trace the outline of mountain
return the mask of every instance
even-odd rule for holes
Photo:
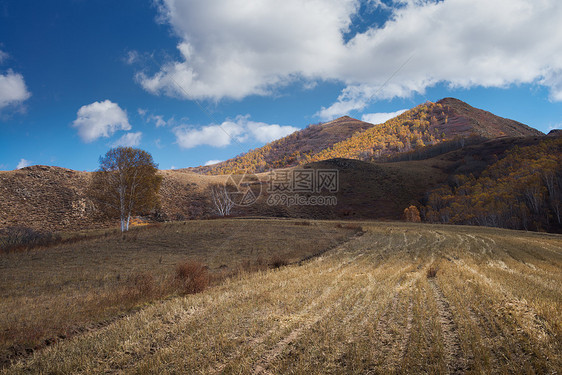
[[[487,111],[473,107],[464,102],[454,98],[444,98],[436,103],[442,106],[447,117],[448,121],[444,123],[440,121],[437,127],[449,137],[477,135],[487,139],[502,137],[541,136],[545,134],[527,125],[508,119],[497,116]]]
[[[312,155],[343,140],[348,138],[355,133],[372,127],[375,125],[345,116],[327,123],[310,125],[304,129],[293,133],[285,137],[226,161],[209,166],[202,166],[194,168],[188,168],[189,171],[205,174],[228,174],[243,171],[257,173],[272,169],[281,168],[300,164],[306,155]]]
[[[338,201],[333,205],[281,204],[270,204],[267,189],[270,177],[268,172],[257,173],[255,183],[261,186],[263,193],[254,204],[246,207],[235,207],[232,215],[294,217],[321,219],[400,219],[404,208],[412,204],[423,206],[429,192],[446,185],[454,187],[459,175],[478,177],[490,166],[502,159],[512,149],[537,145],[549,137],[527,126],[472,107],[458,100],[448,98],[435,103],[424,103],[382,124],[376,125],[345,117],[323,124],[312,125],[277,141],[215,166],[159,172],[163,177],[159,209],[146,214],[146,218],[154,221],[208,218],[214,215],[209,185],[227,181],[226,173],[243,170],[258,172],[275,168],[279,174],[305,170],[338,170],[339,188],[332,194]],[[33,166],[14,171],[0,172],[0,229],[9,226],[25,226],[48,231],[73,230],[109,226],[115,223],[100,219],[86,192],[92,173],[47,166]],[[298,193],[299,197],[311,197],[306,193]]]
[[[503,137],[543,136],[542,132],[515,121],[499,117],[485,111],[474,108],[459,100],[451,98],[446,98],[435,103],[429,102],[420,105],[384,123],[354,134],[349,138],[308,157],[305,161],[310,162],[336,158],[346,158],[368,160],[383,158],[456,139],[493,139]]]
[[[311,125],[286,137],[234,158],[211,166],[191,168],[190,171],[206,174],[257,173],[272,169],[288,167],[335,158],[345,158],[363,160],[385,157],[454,139],[469,138],[491,139],[505,137],[541,136],[543,133],[519,122],[497,116],[489,112],[475,108],[457,99],[445,98],[435,103],[426,102],[382,124],[374,125],[345,116],[324,124]]]

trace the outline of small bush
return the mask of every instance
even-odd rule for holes
[[[426,275],[428,279],[431,278],[435,278],[438,271],[438,267],[434,266],[430,266],[428,270],[427,271]]]
[[[152,294],[155,289],[155,283],[153,275],[149,272],[140,272],[129,277],[129,281],[131,288],[136,294],[143,295],[148,295]]]
[[[270,267],[275,269],[283,267],[288,265],[289,263],[287,260],[278,255],[275,255],[271,260],[269,263]]]
[[[200,292],[206,289],[209,283],[209,279],[208,269],[202,263],[194,261],[187,261],[176,266],[175,275],[175,279],[182,291],[187,294],[192,294]]]

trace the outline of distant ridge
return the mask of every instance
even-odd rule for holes
[[[345,158],[363,160],[370,160],[413,150],[417,148],[459,138],[476,137],[487,139],[508,137],[543,136],[542,132],[519,122],[497,116],[487,111],[473,107],[463,101],[453,98],[444,98],[435,103],[429,102],[419,105],[382,124],[375,125],[345,116],[323,124],[311,125],[286,137],[223,162],[209,166],[204,166],[187,169],[194,172],[204,174],[257,173],[269,170],[288,167],[335,158]]]

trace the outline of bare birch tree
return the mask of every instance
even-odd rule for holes
[[[215,211],[218,215],[222,216],[226,216],[230,215],[231,210],[234,206],[234,202],[230,198],[224,185],[220,184],[210,184],[210,192],[213,204],[214,204]]]
[[[100,157],[100,168],[94,174],[90,188],[90,195],[96,205],[102,212],[110,217],[119,217],[122,232],[127,231],[129,227],[131,216],[140,213],[148,211],[155,207],[158,203],[158,192],[163,178],[157,174],[157,166],[148,152],[130,147],[117,147],[109,150],[104,157]]]

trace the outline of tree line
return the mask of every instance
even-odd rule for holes
[[[562,232],[562,137],[547,138],[535,145],[523,147],[516,146],[507,152],[505,157],[491,165],[477,178],[472,175],[459,175],[452,179],[453,183],[439,187],[428,194],[427,202],[421,211],[425,221],[443,223],[477,225],[527,230]]]

